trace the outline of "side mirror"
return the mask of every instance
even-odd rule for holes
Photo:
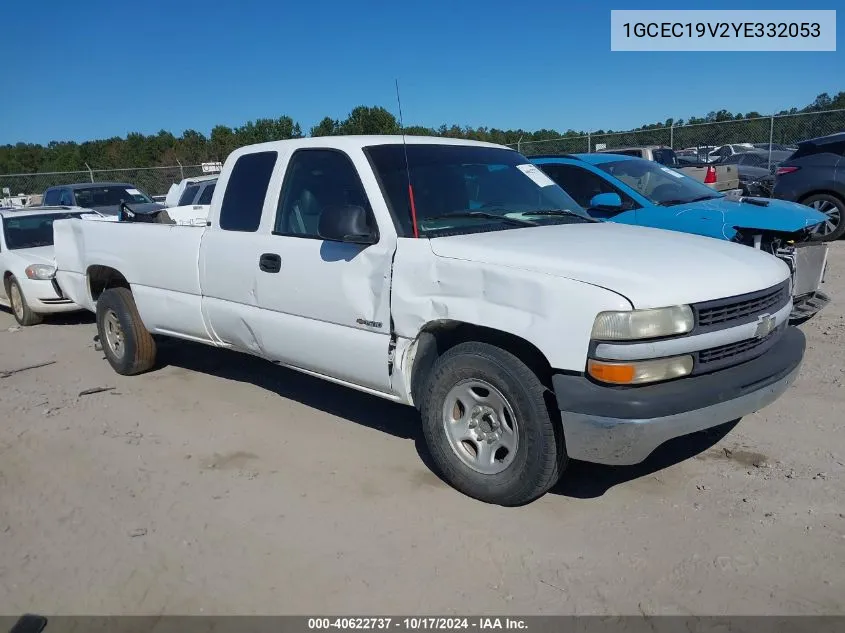
[[[589,206],[590,209],[597,209],[610,211],[617,210],[621,210],[622,206],[622,201],[620,197],[617,193],[608,192],[595,195],[590,201]]]
[[[355,205],[339,205],[325,207],[322,211],[318,226],[318,235],[325,240],[366,245],[375,244],[378,240],[378,235],[370,226],[369,215],[363,207]]]

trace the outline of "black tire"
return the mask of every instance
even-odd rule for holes
[[[39,324],[43,321],[43,315],[32,311],[27,302],[24,294],[19,284],[15,278],[11,277],[8,282],[6,290],[12,312],[17,322],[22,326],[31,326]]]
[[[107,360],[114,370],[121,375],[136,375],[149,370],[154,366],[156,355],[156,345],[154,339],[144,326],[130,290],[122,287],[105,290],[97,301],[96,317],[99,340]],[[115,328],[115,319],[120,328]]]
[[[834,228],[827,234],[817,233],[813,235],[813,240],[827,242],[837,240],[845,234],[845,202],[836,196],[829,194],[816,194],[801,200],[801,203],[807,206],[832,204],[838,212],[838,222]]]
[[[500,348],[485,343],[469,342],[454,346],[436,361],[423,390],[420,407],[424,436],[435,466],[442,478],[459,491],[481,501],[506,506],[523,505],[541,496],[557,482],[567,463],[567,459],[561,426],[552,418],[547,401],[548,392],[533,371],[514,355]],[[501,472],[486,474],[473,469],[459,456],[460,446],[454,448],[448,432],[445,411],[447,397],[452,389],[471,383],[466,381],[481,381],[490,385],[503,396],[513,412],[517,445],[510,462]]]

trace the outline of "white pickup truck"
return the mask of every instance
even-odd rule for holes
[[[57,279],[69,297],[96,313],[98,332],[107,360],[119,374],[134,375],[154,367],[157,334],[245,352],[371,394],[419,408],[426,441],[440,475],[458,490],[481,500],[510,506],[529,502],[554,486],[570,458],[608,464],[639,463],[666,440],[734,420],[776,400],[797,376],[806,345],[801,331],[786,324],[792,304],[789,268],[774,256],[739,245],[692,235],[593,221],[566,193],[516,151],[499,145],[443,138],[355,136],[298,139],[243,147],[228,156],[213,197],[207,226],[72,219],[55,222]]]

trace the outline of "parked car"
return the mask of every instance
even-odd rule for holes
[[[834,134],[799,142],[797,151],[777,167],[773,196],[780,199],[794,201],[810,206],[826,215],[828,220],[821,225],[815,235],[818,240],[831,241],[840,238],[845,232],[845,145],[845,132]]]
[[[790,157],[792,153],[785,151],[773,151],[771,152],[754,149],[746,152],[737,153],[727,157],[719,159],[718,164],[733,164],[745,167],[761,168],[773,174],[777,166],[783,161]],[[771,159],[771,169],[769,166]]]
[[[340,384],[420,409],[424,437],[439,474],[455,488],[486,502],[517,506],[541,495],[559,479],[569,458],[609,464],[637,464],[666,440],[733,420],[776,400],[796,378],[806,346],[801,330],[786,325],[791,308],[789,268],[780,260],[750,248],[696,236],[595,221],[551,179],[511,147],[457,139],[391,136],[337,136],[280,141],[239,148],[227,157],[205,227],[65,219],[56,225],[59,280],[72,296],[94,312],[106,359],[117,373],[131,376],[153,368],[158,334],[249,353]]]
[[[166,200],[168,215],[175,221],[179,223],[202,223],[206,221],[211,202],[219,175],[214,175],[183,179],[180,183],[172,185]]]
[[[797,146],[793,145],[787,145],[775,143],[770,144],[768,143],[756,143],[752,144],[754,148],[768,152],[771,146],[771,151],[782,151],[792,153],[797,150]]]
[[[774,175],[779,163],[790,156],[790,152],[772,151],[770,156],[769,152],[756,150],[738,153],[718,161],[718,164],[731,164],[736,166],[743,195],[763,197],[771,197],[775,179]]]
[[[195,205],[209,205],[219,176],[219,174],[195,177],[186,178],[179,182],[172,185],[166,197],[165,201],[166,207],[171,207]]]
[[[10,309],[18,323],[23,326],[30,326],[41,322],[45,314],[83,310],[66,296],[56,281],[53,248],[53,222],[58,219],[79,218],[85,210],[66,207],[31,207],[23,208],[0,209],[0,270],[2,277],[0,288],[0,304]]]
[[[631,147],[608,150],[602,150],[598,153],[606,153],[636,157],[655,162],[667,167],[678,171],[718,191],[727,191],[738,189],[740,185],[735,167],[727,165],[712,166],[705,163],[698,163],[693,158],[687,157],[681,162],[672,148],[660,146],[645,146],[643,147]]]
[[[43,202],[45,206],[56,205],[81,207],[108,215],[117,215],[121,202],[127,202],[132,204],[135,211],[139,213],[153,213],[165,207],[157,203],[148,195],[129,183],[107,182],[98,183],[82,183],[57,186],[49,188],[43,193]]]
[[[692,158],[696,158],[703,162],[710,162],[709,153],[717,148],[714,146],[700,146],[698,147],[690,147],[679,150],[675,150],[676,155],[679,157]]]
[[[591,153],[559,156],[531,157],[532,162],[536,164],[595,218],[624,223],[690,233],[735,242],[763,250],[785,261],[793,274],[794,307],[790,318],[796,321],[803,321],[817,314],[830,300],[820,289],[827,259],[827,246],[810,241],[814,228],[825,220],[825,215],[800,204],[742,197],[733,198],[712,190],[690,178],[649,161],[632,157]]]
[[[739,153],[743,153],[754,149],[753,145],[749,143],[738,143],[734,144],[728,144],[720,146],[708,153],[708,158],[712,161],[717,161]]]

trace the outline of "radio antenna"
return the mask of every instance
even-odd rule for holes
[[[402,139],[405,162],[408,185],[408,190],[410,205],[413,233],[415,238],[419,237],[413,189],[411,179],[407,149],[407,145],[405,139],[405,135],[398,80],[397,78],[395,81],[397,99],[399,110],[399,122]]]

